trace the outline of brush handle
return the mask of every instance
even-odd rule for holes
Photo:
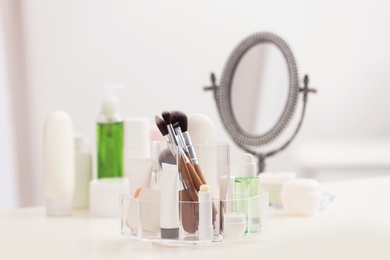
[[[203,184],[206,184],[206,181],[203,174],[201,169],[199,165],[200,164],[195,164],[194,167],[199,177]]]
[[[190,197],[192,201],[198,201],[198,195],[193,183],[192,179],[187,166],[188,164],[191,165],[191,164],[185,162],[183,156],[180,156],[180,159],[179,164],[182,174],[183,179]]]
[[[192,179],[194,186],[197,192],[198,190],[199,192],[201,184],[204,184],[201,180],[196,171],[194,167],[191,163],[187,163],[187,167]]]

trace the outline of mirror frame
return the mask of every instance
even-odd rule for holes
[[[298,70],[294,56],[288,44],[280,37],[273,33],[267,32],[259,32],[251,35],[239,43],[233,51],[227,61],[224,67],[219,87],[215,89],[215,97],[219,113],[224,126],[231,137],[240,146],[263,146],[273,141],[282,133],[293,117],[296,107],[299,91],[299,87]],[[268,131],[264,134],[256,135],[250,134],[243,130],[238,123],[232,108],[232,83],[236,69],[242,58],[246,54],[248,50],[257,45],[265,43],[270,43],[274,45],[281,51],[287,62],[289,77],[289,91],[287,101],[282,114],[275,125]]]

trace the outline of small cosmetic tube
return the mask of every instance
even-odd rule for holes
[[[125,170],[128,178],[129,184],[130,196],[134,196],[135,191],[139,188],[148,188],[150,184],[151,180],[152,168],[152,159],[150,158],[141,158],[137,159],[127,159],[126,168]]]
[[[72,214],[73,198],[75,186],[75,164],[74,141],[74,134],[73,123],[69,115],[62,111],[55,111],[49,115],[45,123],[43,137],[43,160],[44,182],[44,192],[46,200],[46,204],[47,216],[67,216]]]
[[[199,240],[202,241],[209,242],[213,240],[213,235],[212,212],[212,193],[209,186],[207,185],[202,185],[200,186],[199,195],[199,219],[198,232]]]
[[[177,165],[162,163],[162,176],[161,199],[160,222],[161,238],[166,239],[179,239],[179,209],[178,174],[179,176]]]

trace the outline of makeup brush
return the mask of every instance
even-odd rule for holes
[[[180,111],[171,111],[171,121],[175,121],[174,122],[179,124],[179,127],[174,128],[178,132],[178,135],[182,135],[185,142],[187,148],[188,148],[190,155],[197,177],[194,177],[193,180],[199,180],[199,182],[194,182],[196,190],[199,191],[202,184],[207,184],[201,169],[195,153],[195,149],[194,148],[188,132],[188,119],[185,113],[184,113]],[[216,206],[215,206],[213,202],[213,220],[214,222],[217,212]]]
[[[187,130],[188,130],[188,119],[185,113],[184,113],[180,111],[173,111],[175,112],[171,114],[174,114],[173,119],[177,122],[178,122],[186,145],[188,148],[189,152],[191,156],[191,160],[197,173],[203,184],[207,184],[205,179],[202,171],[199,165],[199,164],[190,136]]]
[[[160,132],[163,136],[165,141],[167,142],[171,142],[168,131],[167,126],[163,119],[156,115],[155,117],[155,121],[156,125],[158,128]]]
[[[184,164],[184,167],[180,166],[182,170],[183,177],[188,190],[189,190],[191,198],[198,198],[198,196],[197,192],[199,188],[202,183],[194,167],[191,163],[189,158],[185,155],[184,151],[179,142],[172,125],[171,122],[171,117],[169,111],[165,111],[161,114],[167,127],[170,137],[175,140],[175,145],[179,146],[178,147],[179,153],[181,154],[180,159],[181,164]],[[191,194],[194,193],[195,191],[195,194]]]

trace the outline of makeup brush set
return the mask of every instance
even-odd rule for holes
[[[219,194],[216,184],[220,176],[228,174],[229,170],[229,145],[225,143],[220,143],[213,140],[200,144],[193,144],[188,129],[188,118],[182,111],[164,111],[160,116],[155,115],[155,123],[164,138],[164,142],[158,142],[158,152],[153,159],[158,161],[157,179],[160,179],[156,189],[144,188],[138,190],[137,194],[121,195],[120,199],[121,209],[121,230],[123,234],[139,240],[166,241],[195,244],[221,241],[225,238],[236,238],[254,235],[248,227],[245,217],[236,214],[232,214],[241,202],[233,200],[221,200],[212,196]],[[244,202],[249,206],[254,205],[258,209],[250,211],[262,214],[263,228],[255,232],[257,235],[266,231],[268,215],[268,194],[263,194]],[[264,211],[260,210],[264,205]]]

